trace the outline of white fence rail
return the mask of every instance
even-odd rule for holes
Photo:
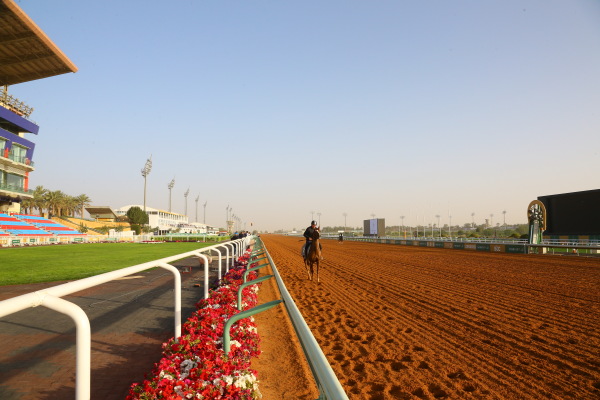
[[[208,298],[209,274],[209,265],[208,258],[203,253],[214,250],[218,252],[219,258],[219,279],[221,279],[221,253],[216,248],[227,244],[219,244],[192,251],[129,267],[33,292],[5,300],[0,301],[0,318],[32,307],[43,306],[67,315],[72,318],[76,326],[76,400],[90,400],[91,366],[91,332],[89,319],[83,310],[78,306],[61,298],[61,297],[148,269],[156,267],[164,268],[172,272],[174,276],[174,337],[178,339],[181,335],[181,276],[178,270],[167,263],[196,255],[204,260],[204,297]],[[231,263],[242,254],[244,249],[250,241],[250,236],[227,243],[232,246]]]

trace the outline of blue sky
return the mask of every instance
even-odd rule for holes
[[[494,225],[506,210],[506,223],[525,223],[527,204],[541,195],[597,189],[600,160],[600,2],[595,0],[465,1],[128,1],[22,0],[17,3],[79,68],[79,72],[12,86],[10,92],[36,109],[30,117],[40,125],[34,157],[36,169],[31,175],[31,187],[39,185],[73,195],[88,194],[96,205],[120,206],[143,203],[143,180],[140,171],[150,154],[154,164],[148,179],[147,206],[169,209],[168,183],[175,178],[172,194],[172,211],[185,212],[184,192],[189,188],[188,215],[195,221],[195,198],[199,196],[199,221],[206,201],[206,223],[223,227],[228,204],[249,227],[268,230],[302,228],[309,224],[312,211],[321,213],[321,225],[344,225],[344,212],[348,226],[359,226],[374,213],[389,225],[421,223],[447,222],[450,213],[453,225],[470,222],[473,211],[478,224],[494,213]]]

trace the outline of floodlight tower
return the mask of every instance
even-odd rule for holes
[[[152,167],[152,163],[151,159],[152,155],[147,160],[144,167],[141,171],[141,173],[144,179],[144,204],[144,212],[146,212],[146,187],[147,189],[146,181],[147,176],[150,172]]]
[[[344,233],[346,230],[346,219],[348,214],[345,212],[343,213],[344,219]]]
[[[196,210],[195,217],[195,222],[198,222],[198,208],[199,194],[195,200],[196,206],[195,212]]]
[[[175,180],[174,177],[168,185],[169,193],[169,212],[171,212],[171,210],[172,188],[173,188],[175,183]]]
[[[207,202],[206,200],[203,206],[204,211],[203,218],[203,224],[206,224],[206,219],[205,221],[206,215],[206,210]]]
[[[187,198],[189,194],[189,187],[185,193],[184,192],[185,206],[185,213],[184,213],[187,218]]]
[[[404,238],[406,238],[406,235],[404,229],[404,220],[405,216],[400,216],[402,223],[402,231],[404,231]],[[399,235],[400,237],[400,233],[399,231]]]

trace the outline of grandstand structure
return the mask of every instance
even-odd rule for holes
[[[23,214],[8,214],[0,213],[0,236],[16,236],[39,237],[70,236],[79,236],[84,235],[78,231],[43,217]]]
[[[47,36],[17,5],[13,0],[0,0],[0,168],[0,213],[18,214],[21,210],[20,204],[23,200],[32,198],[32,192],[29,188],[29,174],[34,171],[33,155],[36,144],[28,139],[26,135],[37,135],[40,127],[28,118],[34,109],[8,93],[8,86],[76,71],[77,68],[66,56]]]

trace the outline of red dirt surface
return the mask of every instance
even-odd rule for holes
[[[549,399],[600,399],[600,260],[589,258],[498,254],[355,242],[322,241],[325,260],[322,264],[320,284],[308,280],[299,252],[301,244],[297,238],[274,235],[261,236],[292,295],[350,398],[355,399],[512,399],[528,400]]]

